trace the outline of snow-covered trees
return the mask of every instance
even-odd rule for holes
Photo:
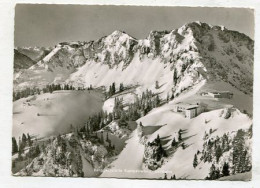
[[[204,162],[209,162],[214,164],[211,169],[211,172],[207,178],[210,179],[219,178],[219,170],[222,169],[221,176],[227,176],[230,174],[234,174],[246,172],[250,171],[252,167],[251,160],[251,155],[249,152],[249,147],[247,142],[250,137],[250,130],[245,130],[239,129],[234,136],[228,133],[224,133],[221,137],[216,136],[214,137],[210,137],[204,141],[202,153],[201,151],[200,155],[200,160]],[[224,162],[223,164],[223,160],[229,160],[229,162]]]
[[[229,164],[230,163],[225,162],[222,168],[222,170],[220,173],[220,169],[213,164],[212,165],[210,169],[209,175],[204,179],[208,180],[214,180],[219,179],[219,178],[224,176],[228,176],[230,175]]]
[[[62,84],[51,84],[49,85],[48,85],[42,89],[43,93],[49,93],[47,92],[52,93],[53,91],[66,90],[75,90],[76,88],[74,86],[66,84],[60,85]]]
[[[80,128],[80,132],[82,132],[86,133],[86,135],[92,134],[95,131],[97,131],[103,128],[106,124],[110,123],[113,119],[112,114],[108,114],[102,111],[101,112],[94,114],[87,119],[85,124]],[[72,126],[73,130],[75,130],[74,129]],[[106,118],[106,122],[105,120]],[[75,131],[71,131],[73,132]]]
[[[40,92],[40,89],[35,87],[31,88],[28,87],[19,91],[14,91],[13,94],[13,101],[17,100],[21,98],[25,98],[32,95],[39,94],[40,94],[41,90]]]
[[[154,95],[151,90],[146,90],[146,92],[143,92],[141,96],[141,97],[136,98],[136,99],[133,103],[129,104],[128,105],[128,109],[124,109],[123,100],[123,99],[119,97],[115,97],[115,103],[113,113],[111,113],[111,114],[113,118],[111,119],[115,120],[119,119],[125,121],[133,120],[134,121],[141,117],[145,115],[151,110],[156,107],[157,107],[161,104],[161,100],[159,96],[160,95]]]
[[[124,85],[122,84],[124,83],[120,83],[119,86],[118,90],[116,90],[116,85],[114,81],[109,87],[108,92],[105,92],[105,94],[106,98],[110,97],[115,94],[119,92],[121,92],[125,90],[126,89]]]
[[[40,92],[47,93],[51,93],[55,91],[64,90],[75,90],[76,88],[74,86],[66,84],[49,84],[41,88],[34,87],[32,88],[28,87],[19,91],[14,91],[13,94],[13,101],[17,100],[21,98],[26,98],[26,97],[38,94],[38,95],[42,93]],[[80,90],[80,88],[77,89]]]
[[[109,86],[109,88],[108,95],[111,96],[115,94],[116,92],[115,84],[113,81],[112,85]]]
[[[157,138],[152,142],[150,143],[149,141],[145,146],[144,158],[144,162],[150,170],[155,170],[160,167],[163,163],[163,158],[167,156],[167,154],[165,150],[162,146],[161,139],[159,135],[157,135]]]
[[[38,156],[41,152],[39,145],[38,143],[36,146],[30,147],[29,151],[28,152],[27,157],[32,158],[32,159]]]
[[[248,137],[247,133],[244,131],[240,129],[237,133],[233,140],[232,144],[233,146],[233,164],[234,168],[233,172],[234,174],[237,173],[245,172],[251,170],[251,157],[248,152],[248,148],[246,146],[245,142],[245,138]]]
[[[213,163],[210,169],[209,176],[206,177],[207,180],[214,180],[220,178],[221,176],[219,168],[216,168],[214,164]]]
[[[28,153],[24,156],[24,160],[29,161],[29,164],[27,163],[26,167],[22,169],[19,173],[23,175],[32,175],[35,173],[39,173],[43,175],[50,176],[84,176],[83,170],[82,157],[80,152],[81,148],[80,147],[80,143],[75,133],[71,133],[70,135],[59,135],[48,141],[43,141],[46,145],[44,148],[40,147],[39,143],[35,144],[31,147],[29,149]]]

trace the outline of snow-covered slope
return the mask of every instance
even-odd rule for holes
[[[232,150],[223,153],[218,163],[215,161],[205,162],[199,159],[199,164],[195,169],[193,166],[194,155],[205,150],[205,142],[221,137],[226,133],[231,139],[237,134],[238,129],[249,130],[253,120],[236,108],[232,108],[232,103],[235,107],[238,102],[234,99],[222,101],[207,97],[201,97],[200,92],[207,88],[216,89],[232,89],[231,85],[216,84],[208,85],[205,83],[196,86],[177,97],[173,100],[157,108],[155,108],[146,115],[137,120],[138,125],[141,121],[143,126],[152,129],[151,127],[161,127],[153,130],[151,134],[146,135],[146,143],[151,142],[159,135],[163,143],[163,147],[167,152],[169,156],[166,157],[162,166],[155,170],[148,170],[144,163],[144,159],[145,147],[140,138],[137,130],[133,132],[125,148],[121,153],[116,161],[111,164],[108,170],[102,173],[101,177],[142,178],[163,178],[165,172],[169,178],[174,175],[179,179],[204,179],[208,176],[212,163],[221,170],[223,166],[224,162],[229,162],[232,168]],[[183,114],[174,112],[174,107],[178,102],[190,103],[203,102],[207,104],[209,111],[203,113],[196,117],[191,119],[185,118]],[[185,133],[182,134],[184,142],[185,150],[180,146],[173,152],[172,141],[174,137],[178,141],[178,133],[180,129]],[[248,137],[246,143],[247,151],[251,156],[251,141]],[[227,108],[231,115],[228,119],[225,119],[223,114],[227,113]],[[252,98],[244,93],[244,97],[250,97],[246,100],[252,102]],[[119,174],[116,169],[126,169]],[[205,140],[205,133],[209,136]],[[247,105],[240,104],[243,108]],[[229,147],[234,148],[233,145]],[[202,156],[201,153],[198,158]]]
[[[198,150],[202,152],[203,146],[203,139],[205,132],[209,132],[210,129],[217,130],[210,136],[223,136],[224,133],[235,134],[238,129],[248,129],[252,123],[245,114],[243,114],[236,110],[233,114],[231,118],[227,120],[218,116],[221,110],[212,111],[202,114],[191,121],[178,114],[172,112],[170,106],[166,105],[157,109],[155,109],[148,115],[138,120],[142,122],[144,126],[159,125],[165,125],[148,137],[149,141],[154,140],[159,133],[161,138],[165,138],[165,143],[164,147],[167,149],[171,149],[171,142],[173,137],[177,137],[179,129],[187,130],[184,137],[187,148],[183,150],[180,146],[175,153],[166,159],[165,164],[160,168],[154,171],[150,171],[143,167],[143,160],[144,146],[140,144],[138,136],[136,132],[133,132],[132,138],[130,138],[125,149],[121,153],[116,161],[112,163],[110,171],[105,172],[100,176],[105,177],[140,178],[158,178],[163,177],[165,171],[169,177],[175,174],[177,178],[194,179],[203,179],[208,176],[210,167],[213,163],[205,162],[200,162],[196,168],[193,167],[193,159]],[[224,162],[230,161],[229,155],[221,157],[219,166],[222,167]],[[128,169],[121,173],[112,172],[115,169]],[[205,119],[211,122],[205,124]]]
[[[66,132],[69,130],[71,124],[76,127],[82,125],[86,120],[90,116],[98,112],[102,109],[102,95],[98,92],[93,91],[89,93],[85,91],[56,91],[51,94],[49,93],[41,94],[43,95],[32,96],[14,101],[13,106],[13,129],[12,136],[18,140],[19,136],[23,133],[27,133],[41,137],[56,135]]]

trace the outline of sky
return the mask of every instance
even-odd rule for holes
[[[205,22],[212,25],[223,25],[229,29],[238,31],[245,34],[254,40],[254,11],[250,9],[236,8],[204,8],[200,7],[196,8],[184,7],[158,7],[136,6],[120,6],[80,5],[69,5],[17,4],[15,10],[15,27],[14,40],[15,46],[53,46],[58,43],[66,41],[85,41],[96,40],[111,33],[116,30],[121,30],[138,39],[143,39],[147,37],[151,30],[172,30],[178,28],[187,23],[195,21]]]

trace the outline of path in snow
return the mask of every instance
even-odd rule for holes
[[[134,170],[138,169],[141,170],[142,168],[142,164],[144,149],[144,145],[140,144],[139,142],[139,138],[137,134],[137,130],[136,130],[131,134],[130,138],[131,137],[127,142],[127,144],[123,151],[122,151],[118,157],[118,159],[111,164],[113,170],[123,170],[121,171],[128,170]],[[124,172],[109,172],[109,168],[108,171],[104,172],[101,176],[102,177],[127,177],[131,178],[132,176],[136,176],[136,174],[134,173],[128,172],[130,173]]]

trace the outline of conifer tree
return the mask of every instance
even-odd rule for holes
[[[119,90],[121,93],[124,89],[123,83],[120,83]]]
[[[159,84],[157,80],[155,83],[155,89],[159,89]]]
[[[19,152],[18,151],[18,147],[15,137],[12,137],[12,154]]]
[[[156,144],[160,144],[160,138],[159,134],[157,134],[157,138],[155,140]]]
[[[111,141],[109,140],[108,131],[107,133],[106,142],[107,142]]]
[[[171,98],[172,101],[174,98],[174,93],[172,93]]]
[[[109,89],[109,93],[108,91],[109,96],[110,96],[114,95],[112,93],[112,88],[110,84]]]
[[[219,158],[220,158],[222,154],[222,150],[221,150],[220,146],[217,146],[216,152],[215,152],[217,164],[219,162]]]
[[[220,178],[220,172],[218,168],[217,169],[213,163],[210,169],[209,177],[207,177],[207,179],[214,180]]]
[[[222,175],[225,176],[229,176],[230,174],[229,168],[229,164],[226,162],[225,162],[222,169]]]
[[[35,149],[35,153],[37,157],[40,153],[41,153],[39,145],[37,144]]]
[[[112,85],[111,90],[112,88],[112,95],[114,95],[116,91],[115,87],[115,83],[113,81]]]
[[[178,142],[181,142],[182,140],[182,133],[181,128],[178,133]]]
[[[19,152],[23,153],[24,149],[26,145],[26,137],[24,133],[21,140],[19,138]]]
[[[18,160],[22,160],[22,151],[19,146],[18,155]]]
[[[173,78],[173,82],[175,86],[177,83],[177,78],[178,80],[177,75],[177,71],[178,70],[174,69]]]
[[[27,139],[25,134],[23,133],[22,138],[22,142],[25,146],[26,145]]]
[[[175,139],[175,137],[174,137],[172,142],[172,146],[174,147],[178,144],[177,143]]]
[[[159,95],[156,95],[155,104],[156,107],[158,107],[160,103],[160,100]]]
[[[103,132],[100,132],[100,141],[103,145],[104,141]]]
[[[27,138],[28,144],[30,147],[32,145],[32,141],[30,136],[28,132],[27,134]]]
[[[197,155],[195,153],[193,163],[193,167],[196,168],[198,164],[198,162]]]
[[[240,129],[237,133],[233,140],[232,145],[233,143],[233,163],[234,173],[240,173],[244,170],[244,166],[246,157],[244,156],[248,153],[245,153],[246,149],[245,148],[245,139],[244,137],[245,133],[244,131]]]

